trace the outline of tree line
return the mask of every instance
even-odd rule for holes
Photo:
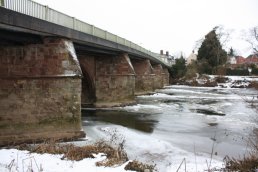
[[[170,70],[171,76],[174,78],[180,78],[184,76],[189,77],[193,77],[196,73],[203,74],[215,74],[217,75],[226,74],[227,70],[226,67],[227,57],[235,55],[233,50],[231,47],[229,52],[228,53],[224,50],[220,39],[223,34],[219,33],[220,27],[214,27],[210,32],[206,34],[198,50],[197,60],[186,67],[185,63],[187,63],[181,54],[181,57],[175,60],[175,65],[172,66]],[[254,53],[258,53],[258,27],[255,27],[251,30],[249,35],[251,35],[248,40],[254,51]],[[254,69],[255,71],[255,66]]]

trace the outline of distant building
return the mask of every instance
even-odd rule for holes
[[[174,56],[171,56],[167,50],[165,55],[163,52],[163,50],[160,50],[160,56],[159,54],[160,58],[161,59],[163,59],[161,60],[167,63],[169,63],[169,65],[174,65],[175,64],[175,60]]]
[[[245,64],[245,58],[241,56],[235,56],[236,60],[236,64],[241,65],[241,64]]]
[[[228,56],[227,63],[228,65],[229,63],[231,68],[244,67],[251,66],[249,65],[253,64],[257,66],[258,66],[258,54],[252,54],[254,55],[250,55],[246,58],[245,58],[241,56],[230,57],[230,59]]]
[[[195,52],[193,50],[192,52],[189,56],[186,61],[186,65],[188,65],[192,63],[192,62],[197,60],[197,55],[193,53]]]
[[[238,64],[237,63],[236,57],[232,56],[228,56],[227,59],[227,64],[232,64],[230,65],[234,64]]]
[[[245,60],[245,64],[249,64],[247,65],[252,64],[253,64],[257,66],[258,66],[258,54],[252,54],[254,55],[249,55]]]

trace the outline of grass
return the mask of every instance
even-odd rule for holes
[[[104,153],[107,158],[106,160],[102,161],[96,163],[97,166],[109,166],[120,165],[128,161],[128,158],[126,152],[120,147],[115,148],[111,146],[104,142],[98,142],[92,145],[82,146],[83,147],[76,146],[72,144],[60,144],[53,142],[49,142],[51,143],[45,143],[34,145],[23,144],[16,147],[17,148],[21,150],[27,150],[33,153],[37,153],[41,154],[45,153],[54,154],[63,154],[62,160],[63,159],[79,161],[85,158],[94,158],[93,154]]]
[[[85,158],[95,158],[93,154],[104,153],[104,154],[107,158],[106,159],[102,161],[96,162],[96,166],[100,166],[111,167],[117,165],[121,165],[128,161],[128,158],[126,153],[123,148],[123,145],[121,144],[115,148],[111,146],[103,141],[98,142],[92,145],[82,146],[83,147],[76,146],[72,144],[61,144],[57,143],[54,141],[51,142],[31,145],[27,144],[22,144],[15,147],[16,148],[20,150],[27,150],[31,152],[32,153],[37,153],[42,154],[46,153],[53,154],[63,154],[62,160],[68,160],[79,161]],[[136,161],[131,161],[133,162],[129,162],[125,167],[125,170],[133,170],[139,172],[144,172],[147,170],[149,171],[147,172],[151,172],[155,171],[155,166],[146,164]]]
[[[153,165],[144,164],[138,161],[134,160],[135,161],[130,162],[125,166],[125,170],[130,170],[140,172],[147,172],[145,171],[151,172],[155,171],[155,166]]]
[[[252,154],[248,156],[243,158],[244,159],[238,159],[226,157],[224,160],[225,164],[225,171],[228,172],[234,171],[243,172],[256,172],[258,168],[258,158],[257,154]]]

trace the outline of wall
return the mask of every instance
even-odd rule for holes
[[[105,58],[101,57],[96,57],[96,101],[95,105],[98,107],[108,106],[121,105],[129,104],[135,102],[134,98],[135,86],[135,73],[132,65],[130,59],[127,54],[121,54],[117,56],[110,56]]]
[[[0,124],[0,145],[10,144],[31,141],[36,141],[48,139],[69,139],[81,137],[85,134],[81,130],[81,71],[74,50],[72,42],[64,39],[54,38],[45,38],[43,44],[19,46],[0,47]]]
[[[95,57],[90,55],[78,55],[78,57],[83,74],[82,83],[82,89],[81,102],[82,106],[86,107],[91,106],[96,102],[96,91],[95,84],[96,64]]]
[[[135,88],[135,72],[130,59],[127,54],[113,55],[106,55],[102,54],[96,55],[91,55],[86,52],[82,55],[78,55],[81,67],[83,72],[82,87],[82,105],[86,107],[92,105],[96,107],[109,107],[130,104],[135,102],[134,98]]]
[[[163,68],[163,74],[162,72],[163,78],[163,86],[168,86],[169,84],[169,79],[170,75],[168,69],[167,68]]]
[[[153,65],[152,64],[154,74],[155,74],[154,80],[154,84],[152,85],[154,85],[154,89],[156,89],[163,88],[164,84],[163,83],[163,71],[164,73],[162,66],[163,65],[157,64]]]
[[[153,70],[152,66],[150,62],[150,60],[131,59],[131,61],[133,65],[136,75],[135,82],[135,93],[138,94],[145,94],[149,92],[153,92],[154,90],[153,84],[155,75],[153,72]]]

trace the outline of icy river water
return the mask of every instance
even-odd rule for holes
[[[105,139],[110,139],[114,142],[118,143],[124,141],[124,147],[130,159],[135,159],[152,164],[156,164],[158,171],[176,171],[184,158],[186,162],[187,171],[204,171],[210,163],[212,167],[221,167],[223,162],[223,158],[227,155],[231,157],[238,157],[248,153],[249,149],[248,140],[252,137],[254,129],[258,128],[258,116],[256,111],[250,107],[250,103],[245,100],[252,100],[257,101],[257,91],[253,89],[235,89],[207,87],[168,86],[163,89],[157,90],[155,94],[151,95],[137,96],[137,105],[109,109],[95,110],[90,109],[82,111],[83,126],[88,138],[92,140]],[[180,167],[183,172],[185,167]]]

